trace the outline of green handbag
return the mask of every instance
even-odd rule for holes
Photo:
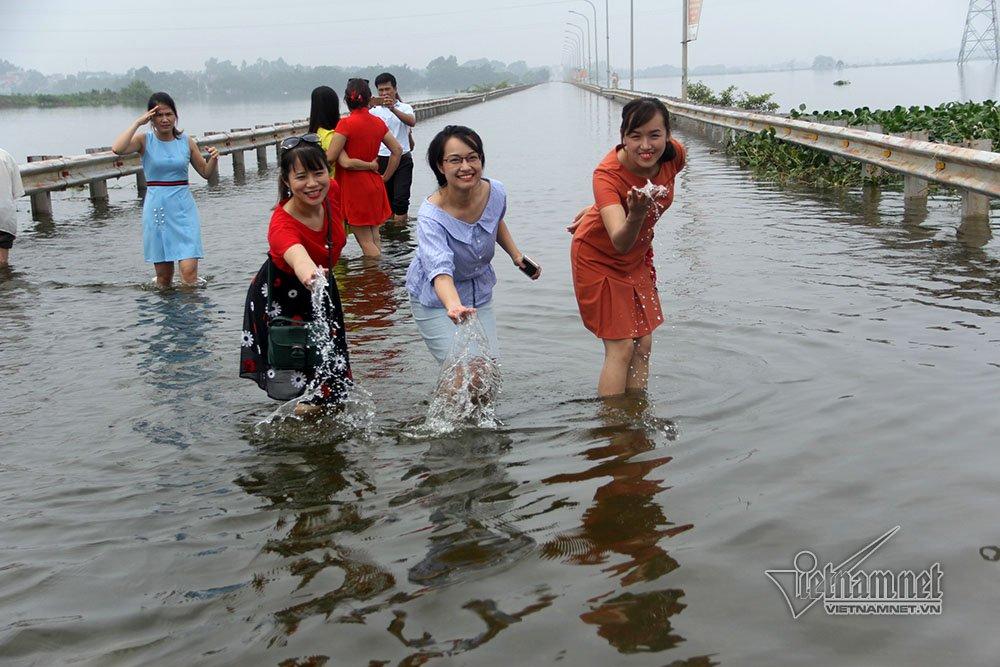
[[[322,361],[319,349],[310,338],[308,323],[280,316],[271,318],[268,329],[268,344],[267,355],[269,367],[277,371],[288,370],[309,371],[317,367]],[[324,201],[327,227],[328,269],[328,285],[334,280],[332,272],[332,220],[327,206]],[[267,283],[267,310],[271,312],[271,295],[274,288],[272,276],[273,260],[269,259]]]

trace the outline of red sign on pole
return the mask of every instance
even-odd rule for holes
[[[702,0],[688,0],[688,14],[687,18],[688,30],[688,41],[693,41],[697,38],[702,6]]]

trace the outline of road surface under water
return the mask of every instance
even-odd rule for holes
[[[463,122],[483,133],[487,173],[509,188],[508,222],[520,247],[543,266],[542,279],[532,284],[498,252],[496,304],[504,375],[498,428],[427,437],[414,428],[427,409],[437,370],[408,313],[403,275],[416,243],[412,227],[387,231],[385,259],[367,266],[352,239],[338,272],[354,372],[372,398],[373,419],[256,428],[277,406],[237,373],[244,289],[264,258],[266,227],[276,191],[274,170],[235,185],[225,172],[219,187],[192,186],[203,221],[205,289],[161,293],[147,288],[153,272],[141,259],[140,205],[126,178],[106,211],[93,211],[83,190],[55,197],[56,224],[22,223],[11,270],[0,279],[0,490],[0,658],[9,665],[273,665],[562,664],[568,665],[995,664],[1000,638],[989,623],[1000,601],[1000,454],[995,446],[1000,428],[1000,245],[983,229],[957,231],[958,202],[948,193],[932,197],[925,215],[904,217],[900,193],[824,193],[757,182],[702,138],[678,132],[690,152],[672,207],[658,223],[654,246],[666,324],[655,332],[649,400],[603,404],[593,398],[603,350],[579,321],[570,281],[568,221],[591,197],[590,172],[616,140],[620,107],[567,85],[550,84],[420,124],[418,154],[441,125]],[[943,564],[944,614],[930,617],[831,617],[819,604],[794,621],[766,569],[787,569],[802,549],[836,564],[897,524],[902,528],[865,566],[917,570]],[[432,175],[418,158],[413,207],[432,190]]]

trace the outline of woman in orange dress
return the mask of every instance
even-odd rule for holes
[[[385,174],[367,170],[337,169],[335,178],[341,188],[344,213],[365,257],[379,257],[381,253],[381,241],[379,226],[392,216],[384,182],[392,177],[399,164],[402,153],[401,146],[384,121],[368,112],[372,93],[366,79],[352,78],[347,85],[344,97],[351,114],[339,121],[326,154],[331,164],[337,164],[343,151],[350,158],[367,162],[376,160],[380,145],[384,144],[391,151]]]
[[[622,111],[621,143],[608,153],[594,171],[593,182],[595,204],[582,211],[569,229],[573,232],[571,258],[575,293],[584,326],[604,341],[605,357],[597,391],[601,397],[646,390],[653,331],[663,322],[652,252],[653,229],[659,217],[672,204],[674,179],[685,163],[684,147],[670,136],[669,114],[662,102],[653,97],[630,101]]]

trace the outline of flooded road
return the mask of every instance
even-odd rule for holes
[[[932,196],[925,216],[905,218],[899,192],[828,194],[759,183],[699,137],[677,133],[689,150],[689,165],[677,180],[675,205],[659,221],[654,246],[666,324],[655,332],[648,402],[594,400],[602,346],[580,323],[570,281],[568,220],[591,198],[590,172],[617,138],[620,107],[567,85],[552,83],[418,125],[418,154],[445,123],[469,124],[485,138],[487,173],[509,189],[507,221],[520,247],[545,268],[535,284],[498,256],[496,306],[504,376],[498,428],[419,437],[411,427],[425,413],[437,372],[410,316],[403,281],[416,236],[408,229],[390,230],[382,263],[365,266],[352,239],[338,273],[354,373],[372,397],[373,416],[349,423],[256,427],[277,406],[237,373],[244,293],[266,250],[265,232],[276,190],[274,171],[232,183],[193,187],[203,220],[205,289],[156,293],[141,253],[140,206],[126,178],[107,211],[93,211],[83,191],[55,197],[56,224],[32,225],[23,211],[12,271],[0,277],[0,405],[0,657],[5,665],[418,665],[564,665],[995,664],[1000,638],[989,626],[1000,599],[999,453],[1000,325],[1000,244],[982,229],[957,234],[958,200]],[[918,571],[942,563],[945,613],[929,617],[830,616],[818,605],[795,621],[765,570],[787,568],[802,549],[836,564],[897,524],[902,528],[865,566]],[[414,205],[432,190],[433,176],[420,159],[414,177]]]

